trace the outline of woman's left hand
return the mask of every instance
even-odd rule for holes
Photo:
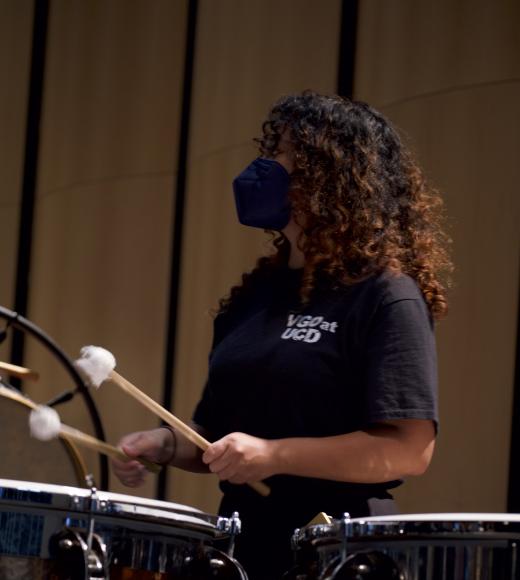
[[[276,441],[262,439],[238,432],[229,434],[212,444],[205,452],[202,457],[203,462],[207,464],[211,472],[217,474],[220,480],[226,480],[235,484],[251,483],[262,480],[276,473],[275,455]]]

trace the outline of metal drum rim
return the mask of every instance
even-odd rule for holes
[[[416,513],[400,514],[381,516],[370,516],[350,519],[348,523],[363,523],[367,522],[371,523],[398,522],[412,522],[416,521],[427,522],[502,522],[516,522],[520,523],[520,513],[494,512],[432,512],[430,513]]]
[[[337,522],[334,522],[329,524],[315,524],[302,527],[303,528],[296,529],[293,535],[293,540],[296,544],[321,539],[336,538],[339,531],[339,526]]]
[[[377,536],[387,538],[419,537],[423,535],[430,538],[435,536],[442,537],[449,535],[456,537],[463,534],[470,537],[480,537],[494,535],[507,535],[512,538],[518,539],[520,532],[520,514],[469,512],[453,513],[409,514],[400,515],[359,518],[349,520],[347,524],[347,537],[351,540]]]
[[[447,513],[415,514],[403,514],[388,516],[376,516],[348,519],[345,523],[345,532],[341,528],[342,524],[340,520],[335,519],[329,524],[317,524],[306,526],[296,530],[293,535],[293,545],[297,546],[309,542],[317,542],[340,541],[345,534],[348,541],[371,539],[375,536],[386,539],[398,539],[412,536],[417,538],[423,535],[428,538],[436,537],[446,537],[449,533],[453,537],[464,534],[475,536],[506,535],[520,539],[520,514],[501,513],[491,512],[445,512]]]
[[[92,514],[109,518],[122,518],[142,521],[144,523],[159,523],[174,526],[178,528],[187,527],[203,531],[212,536],[227,536],[216,528],[217,517],[188,506],[140,497],[101,491],[97,491],[94,503],[92,499],[92,493],[90,489],[20,480],[0,479],[0,510],[31,509],[38,511],[63,511],[71,514],[87,515]]]

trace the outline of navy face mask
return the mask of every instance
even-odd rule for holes
[[[233,186],[236,207],[239,221],[244,225],[265,229],[276,230],[281,230],[289,224],[291,210],[288,196],[290,180],[290,175],[281,164],[274,160],[258,157],[247,168],[234,179]]]

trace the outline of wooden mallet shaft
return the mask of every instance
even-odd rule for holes
[[[109,456],[125,461],[131,461],[133,458],[128,457],[122,450],[76,429],[61,423],[59,436],[70,440],[78,444]],[[31,409],[36,410],[39,406],[31,400],[20,393],[0,385],[0,394],[5,397],[26,405]],[[135,458],[152,473],[157,473],[161,471],[161,466],[143,458]]]
[[[88,448],[116,459],[128,462],[135,459],[125,454],[122,450],[114,446],[76,429],[61,423],[60,431],[60,435],[70,440],[77,444]],[[153,473],[159,473],[163,469],[161,465],[152,462],[144,458],[137,457],[135,460],[141,463],[149,471]]]
[[[39,373],[30,369],[16,365],[0,361],[0,371],[4,371],[9,374],[16,377],[23,379],[27,379],[35,381],[39,379]]]
[[[110,380],[135,399],[159,417],[166,423],[175,429],[201,449],[205,451],[211,444],[208,440],[203,437],[196,431],[179,419],[142,391],[135,386],[113,369],[108,376],[108,380]],[[253,482],[248,485],[264,497],[270,495],[270,489],[264,482]]]

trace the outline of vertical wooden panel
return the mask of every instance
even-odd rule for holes
[[[513,29],[520,15],[518,2],[455,2],[420,3],[404,0],[392,4],[373,0],[361,3],[356,86],[356,97],[371,102],[403,129],[410,138],[429,176],[445,193],[454,241],[455,277],[450,317],[438,325],[441,424],[437,452],[427,475],[408,482],[398,494],[402,511],[505,511],[507,486],[510,423],[514,367],[520,236],[520,200],[517,193],[520,110],[520,43]]]
[[[483,0],[440,0],[430,3],[423,3],[412,0],[398,0],[390,3],[378,0],[360,2],[359,32],[357,48],[358,56],[355,85],[358,96],[379,106],[424,94],[442,92],[459,87],[484,83],[493,83],[518,78],[519,68],[517,45],[517,24],[520,18],[520,4],[514,0],[500,0],[494,3]]]
[[[182,75],[186,3],[163,0],[104,1],[56,0],[51,4],[39,172],[33,270],[30,303],[30,317],[48,331],[71,356],[77,356],[80,345],[99,344],[114,352],[120,372],[160,401],[161,394],[169,269],[172,203]],[[96,396],[109,441],[114,443],[125,433],[158,425],[158,420],[114,386],[106,384]],[[70,385],[62,370],[41,348],[33,346],[27,359],[45,374],[40,385],[30,391],[42,401]],[[64,419],[78,428],[91,429],[85,410],[79,399],[61,408]],[[147,486],[134,492],[139,495],[154,495],[154,483],[151,478]],[[113,478],[112,489],[124,489]],[[97,463],[87,454],[90,467]]]
[[[239,278],[241,272],[252,267],[257,256],[263,251],[264,234],[238,224],[232,199],[231,180],[257,153],[251,139],[261,133],[261,123],[271,103],[283,94],[310,88],[324,92],[334,92],[337,76],[340,15],[340,1],[332,0],[320,3],[320,9],[310,0],[289,2],[225,0],[218,2],[202,0],[199,5],[188,180],[179,336],[175,381],[175,409],[183,418],[189,418],[200,395],[207,371],[207,356],[212,330],[212,320],[208,312]],[[213,512],[217,507],[217,482],[213,477],[175,472],[169,496]]]
[[[2,91],[0,91],[0,125],[1,129],[0,148],[0,184],[0,222],[2,226],[2,233],[0,251],[0,260],[2,271],[0,278],[0,304],[9,308],[13,308],[20,201],[22,181],[28,89],[32,34],[33,1],[23,0],[19,2],[3,2],[0,6],[0,69],[2,77]],[[7,343],[0,348],[0,356],[4,361],[8,355]]]

